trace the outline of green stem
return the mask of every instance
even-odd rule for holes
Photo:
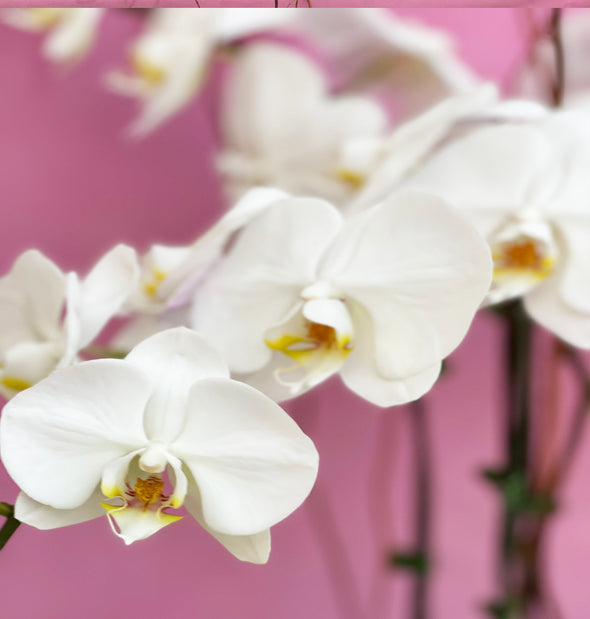
[[[1,551],[20,525],[20,521],[14,517],[14,506],[6,503],[0,502],[0,515],[6,518],[5,524],[3,526],[0,530],[0,549]]]
[[[89,345],[81,351],[83,355],[93,358],[107,358],[122,359],[126,357],[129,351],[114,349],[108,347],[97,345]]]

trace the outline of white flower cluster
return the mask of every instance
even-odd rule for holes
[[[54,528],[107,514],[115,532],[130,544],[179,519],[170,510],[184,505],[197,521],[240,559],[264,563],[270,550],[269,528],[294,510],[307,496],[317,475],[318,457],[312,443],[276,403],[297,396],[337,374],[351,391],[382,408],[421,398],[437,380],[442,361],[461,343],[478,308],[521,296],[531,318],[574,346],[590,349],[590,111],[583,104],[555,110],[533,101],[500,99],[493,84],[480,84],[455,56],[446,37],[378,10],[303,11],[158,9],[151,13],[144,33],[132,46],[130,72],[109,76],[112,87],[143,99],[143,111],[133,130],[144,135],[188,102],[204,79],[205,67],[215,48],[234,44],[220,104],[218,168],[234,204],[205,235],[186,247],[155,246],[139,259],[131,248],[118,246],[102,258],[86,278],[64,273],[36,250],[24,253],[0,282],[0,389],[8,399],[0,426],[1,458],[22,491],[16,505],[16,518],[40,528]],[[98,22],[97,9],[56,9],[49,13],[9,11],[10,22],[27,27],[52,28],[45,49],[55,59],[77,56]],[[114,315],[127,315],[127,323],[110,345],[131,352],[123,359],[92,359],[92,341]],[[338,84],[332,89],[320,64],[288,42],[246,41],[245,36],[269,30],[301,39],[320,54]],[[370,94],[377,85],[399,96],[396,121]]]

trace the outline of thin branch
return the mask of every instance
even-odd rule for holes
[[[431,533],[431,481],[432,471],[430,455],[430,445],[425,402],[423,398],[412,403],[409,408],[409,413],[414,450],[416,490],[416,555],[422,558],[423,570],[417,570],[414,583],[413,614],[414,619],[426,619],[428,615],[429,599],[429,564]]]
[[[21,524],[19,520],[14,517],[14,506],[2,502],[0,505],[0,516],[4,516],[6,520],[3,526],[0,530],[0,549],[1,551]]]
[[[551,39],[553,46],[555,58],[555,73],[554,82],[552,90],[553,106],[560,107],[563,102],[565,87],[565,65],[564,50],[561,29],[561,25],[562,9],[558,8],[553,8],[551,12],[550,29]]]

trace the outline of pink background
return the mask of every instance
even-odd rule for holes
[[[339,618],[328,571],[321,556],[317,523],[344,538],[368,619],[407,617],[409,577],[381,570],[385,546],[408,547],[412,540],[411,463],[405,409],[382,414],[349,393],[336,381],[297,404],[293,414],[315,441],[321,456],[320,483],[305,506],[273,530],[273,551],[266,567],[238,563],[188,517],[148,540],[127,548],[110,531],[105,518],[62,530],[43,532],[23,526],[0,554],[0,614],[11,619],[98,619],[128,616],[218,619]],[[112,12],[103,23],[97,47],[83,64],[63,75],[40,57],[40,38],[0,26],[0,164],[2,189],[0,267],[4,272],[21,250],[38,246],[64,268],[87,269],[102,251],[121,240],[145,250],[151,242],[188,243],[214,219],[223,208],[219,183],[211,167],[213,94],[207,92],[159,131],[138,144],[125,140],[123,130],[135,114],[135,103],[110,94],[100,86],[104,71],[123,62],[126,44],[141,22],[128,12]],[[494,547],[499,504],[493,491],[477,477],[481,468],[501,463],[500,328],[492,316],[481,316],[451,361],[449,372],[428,397],[435,469],[432,619],[469,619],[483,616],[479,608],[495,594]],[[563,495],[563,510],[551,531],[547,553],[550,582],[566,619],[587,619],[590,600],[586,576],[590,573],[590,499],[585,472],[590,465],[587,440]],[[456,33],[462,55],[485,77],[506,80],[520,54],[517,11],[510,9],[418,9],[402,11]],[[0,500],[13,501],[17,490],[4,473],[0,482]],[[327,520],[324,503],[327,497],[336,521]]]

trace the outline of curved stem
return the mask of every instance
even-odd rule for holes
[[[369,596],[368,610],[366,615],[367,619],[379,619],[390,615],[387,589],[391,581],[392,575],[389,563],[390,554],[389,548],[394,547],[393,512],[389,501],[395,460],[397,456],[398,431],[400,416],[393,411],[384,411],[381,415],[378,429],[377,440],[369,480],[369,502],[371,522],[371,526],[374,536],[375,548],[379,551],[385,543],[387,550],[383,556],[379,553],[376,560],[374,576]]]
[[[7,503],[1,502],[0,505],[0,516],[4,516],[6,520],[3,526],[0,530],[0,549],[1,551],[20,525],[20,521],[14,517],[14,506]]]
[[[415,468],[416,502],[415,507],[416,529],[416,556],[421,558],[420,565],[424,566],[417,570],[414,583],[413,608],[413,619],[426,619],[428,614],[429,598],[429,564],[431,533],[431,468],[429,438],[427,422],[427,413],[424,400],[420,399],[410,405],[410,418],[415,460]]]
[[[561,24],[562,10],[559,8],[553,8],[551,12],[550,29],[550,33],[554,51],[555,61],[555,74],[552,92],[553,103],[554,107],[560,107],[563,102],[565,87],[565,63],[564,50],[561,32]]]

